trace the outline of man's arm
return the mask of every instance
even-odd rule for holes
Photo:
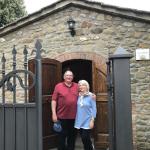
[[[56,108],[56,104],[57,104],[55,100],[52,100],[51,103],[52,117],[53,122],[57,122]]]

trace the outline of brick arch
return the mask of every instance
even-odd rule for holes
[[[92,52],[71,52],[69,53],[64,53],[55,57],[54,59],[59,60],[57,61],[63,62],[68,60],[77,59],[81,59],[94,61],[94,62],[96,66],[96,68],[97,68],[103,72],[105,75],[106,73],[106,58],[105,58],[102,56],[96,53]]]

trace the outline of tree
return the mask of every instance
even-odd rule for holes
[[[3,26],[12,22],[26,15],[28,13],[25,10],[24,1],[22,0],[0,0],[0,27],[4,27]]]

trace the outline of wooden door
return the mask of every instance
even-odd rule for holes
[[[51,119],[52,118],[51,109],[51,96],[53,92],[54,88],[57,83],[61,81],[62,72],[61,69],[61,63],[57,61],[52,59],[51,59],[46,58],[42,59],[42,92],[43,110],[43,150],[47,150],[51,148],[53,148],[57,146],[57,136],[53,131],[52,127],[53,123]],[[35,60],[30,60],[29,63],[29,70],[35,72]],[[34,87],[33,89],[29,91],[29,96],[30,102],[34,101],[35,93]],[[30,78],[29,81],[29,85],[31,81],[31,79]]]
[[[106,74],[104,70],[101,70],[101,68],[96,68],[96,67],[93,61],[92,66],[93,84],[93,91],[96,95],[97,112],[96,123],[95,121],[94,138],[94,143],[96,148],[98,149],[102,149],[108,147],[108,108],[107,103],[108,105],[107,91],[106,78]]]

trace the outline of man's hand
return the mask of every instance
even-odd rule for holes
[[[52,100],[51,104],[52,114],[52,118],[53,122],[57,122],[58,118],[57,120],[56,109],[56,101]]]
[[[56,114],[52,114],[52,118],[53,122],[57,122],[57,115]]]
[[[92,95],[91,95],[94,100],[96,100],[96,96],[93,92]]]

